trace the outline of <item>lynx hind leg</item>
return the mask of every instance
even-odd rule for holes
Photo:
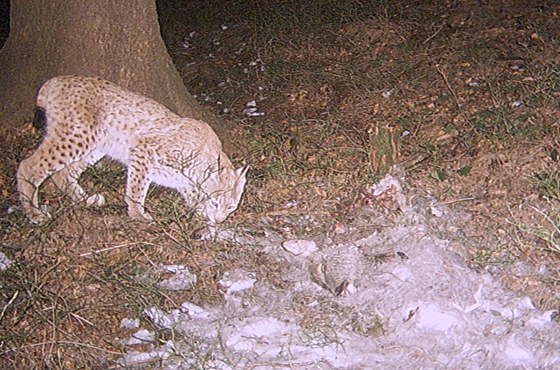
[[[91,207],[101,207],[105,205],[105,199],[103,195],[99,194],[88,195],[78,182],[81,175],[88,166],[96,162],[98,158],[93,158],[90,160],[78,160],[52,175],[52,179],[56,186],[70,197],[74,202],[85,202],[86,206]]]
[[[144,203],[149,189],[150,183],[148,171],[148,164],[149,160],[137,150],[131,150],[131,157],[127,172],[127,178],[125,194],[125,201],[127,205],[128,216],[133,219],[143,221],[152,222],[153,218],[149,213],[145,211]]]
[[[36,155],[32,155],[32,156],[22,161],[19,166],[16,177],[17,179],[17,186],[21,204],[25,213],[32,223],[41,224],[51,217],[49,213],[40,209],[38,202],[38,193],[39,187],[50,174],[48,169],[44,165],[40,166],[36,163],[40,157]]]
[[[24,211],[32,222],[38,224],[42,223],[48,219],[50,215],[39,207],[38,196],[39,189],[41,185],[48,177],[63,170],[63,174],[54,177],[59,186],[63,179],[70,178],[64,172],[65,168],[83,157],[83,153],[72,149],[69,145],[59,144],[64,142],[64,138],[46,136],[43,142],[35,152],[29,157],[21,162],[18,168],[17,175],[18,190],[22,206]]]
[[[50,218],[50,214],[39,207],[38,196],[40,186],[48,177],[64,168],[69,158],[66,157],[64,152],[60,153],[56,150],[58,147],[54,141],[47,137],[39,147],[31,156],[21,162],[16,175],[18,191],[21,203],[24,211],[32,223],[40,224]]]

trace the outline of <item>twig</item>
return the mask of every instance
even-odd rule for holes
[[[83,347],[92,349],[111,354],[121,355],[124,353],[114,351],[89,344],[70,341],[58,341],[52,340],[54,341],[50,341],[44,342],[31,344],[22,346],[21,349],[30,348],[41,346],[50,345],[54,346],[59,345],[71,345],[79,347]]]
[[[94,324],[90,321],[74,313],[70,312],[70,315],[77,319],[78,321],[87,323],[88,324],[93,327],[95,327],[95,324]]]
[[[461,110],[461,106],[458,100],[458,98],[454,90],[450,84],[446,75],[441,69],[438,65],[436,65],[436,69],[438,73],[439,73],[443,80],[446,85],[447,88],[452,95],[456,104],[457,108]]]
[[[438,29],[430,36],[423,42],[423,46],[424,45],[427,43],[437,35],[442,29],[445,24],[446,23],[442,23]]]
[[[464,120],[469,124],[471,124],[464,112],[460,103],[459,102],[458,97],[451,85],[446,75],[441,69],[438,65],[436,65],[436,69],[442,78],[447,88],[452,95],[454,99],[456,106]]]
[[[18,296],[19,295],[19,291],[16,291],[13,295],[12,297],[6,305],[5,305],[0,314],[0,322],[1,322],[4,316],[7,309],[15,300]]]
[[[125,247],[135,246],[141,244],[156,246],[155,244],[143,242],[137,242],[133,243],[127,243],[114,246],[100,249],[90,252],[80,254],[79,257],[83,257],[88,256],[95,254],[97,254],[108,251]]]
[[[434,203],[434,205],[436,204],[441,206],[442,205],[447,205],[462,202],[475,200],[477,198],[475,197],[465,197],[467,198],[463,198],[451,200],[443,202],[438,202]]]
[[[328,215],[331,213],[324,211],[319,211],[315,212],[307,210],[286,209],[284,210],[276,210],[265,212],[254,212],[244,213],[243,216],[244,218],[251,219],[263,217],[286,216],[297,216],[309,214],[320,215]]]

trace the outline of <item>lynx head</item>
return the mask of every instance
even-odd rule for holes
[[[200,205],[200,214],[207,219],[210,224],[215,224],[223,222],[229,215],[237,209],[243,192],[246,181],[246,174],[249,166],[245,166],[237,169],[229,168],[220,168],[209,177],[206,188],[207,197]]]

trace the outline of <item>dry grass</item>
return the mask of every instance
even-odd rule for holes
[[[201,4],[191,7],[171,0],[172,6],[160,10],[169,48],[191,92],[232,124],[232,136],[247,143],[247,152],[236,153],[253,167],[241,210],[229,222],[230,226],[253,224],[258,215],[279,215],[300,225],[301,236],[330,228],[337,218],[346,218],[362,189],[379,177],[372,159],[372,129],[390,129],[403,134],[399,161],[421,155],[424,160],[408,170],[409,185],[474,214],[474,219],[462,228],[470,242],[473,267],[504,275],[504,282],[531,295],[542,308],[559,308],[559,284],[558,215],[560,208],[558,173],[560,75],[558,5],[508,1],[497,4],[404,1],[367,3],[353,0],[341,7],[338,2],[231,2],[226,10]],[[141,317],[145,307],[175,307],[186,300],[203,306],[221,299],[217,282],[225,271],[245,265],[281,285],[279,267],[246,246],[230,243],[194,240],[193,235],[200,225],[171,193],[157,189],[151,193],[149,206],[159,222],[152,226],[128,221],[122,203],[123,171],[113,166],[101,166],[88,172],[85,183],[108,196],[109,206],[102,210],[89,210],[71,205],[48,187],[45,191],[50,206],[57,211],[54,221],[40,228],[29,226],[20,211],[4,212],[17,204],[13,177],[17,164],[38,141],[38,135],[29,129],[8,133],[0,146],[5,155],[0,161],[0,191],[2,195],[1,250],[17,262],[1,274],[0,361],[1,368],[107,368],[123,349],[117,341],[129,334],[118,326],[123,317]],[[199,276],[194,289],[169,293],[138,277],[162,264],[184,264]],[[550,267],[546,275],[517,278],[509,271],[520,262]],[[265,116],[248,118],[241,113],[252,99]],[[310,333],[310,340],[332,339],[328,333]],[[307,214],[315,216],[314,222],[304,220]],[[173,333],[161,333],[161,341]]]
[[[121,206],[101,211],[84,209],[61,202],[53,221],[43,227],[30,227],[20,214],[11,215],[3,221],[9,222],[2,249],[18,262],[3,274],[1,295],[5,304],[2,310],[2,368],[104,368],[111,363],[102,359],[114,358],[124,350],[117,339],[126,337],[127,332],[119,329],[120,320],[126,317],[143,317],[143,310],[150,307],[177,308],[184,300],[204,305],[221,300],[217,282],[224,271],[243,265],[264,263],[263,258],[238,245],[222,242],[206,242],[191,239],[196,223],[177,203],[176,197],[160,202],[167,194],[157,194],[158,200],[150,205],[167,212],[154,212],[159,221],[154,225],[132,222],[125,217]],[[193,290],[177,292],[162,290],[157,286],[157,267],[169,264],[187,265],[199,278]],[[151,280],[142,277],[155,273]]]

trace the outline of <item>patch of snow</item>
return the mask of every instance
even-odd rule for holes
[[[303,240],[287,240],[282,243],[282,247],[290,253],[297,256],[301,256],[306,257],[317,251],[317,247],[314,241],[307,240]]]
[[[300,204],[296,201],[288,201],[284,206],[284,208],[293,208],[298,206]]]
[[[393,92],[393,90],[391,89],[387,89],[382,92],[382,96],[385,98],[388,98],[392,96]]]
[[[197,276],[189,271],[188,267],[180,265],[165,265],[160,268],[160,272],[173,274],[173,276],[169,278],[163,280],[158,283],[158,286],[164,289],[177,291],[190,289],[197,281]]]
[[[191,303],[183,303],[179,309],[166,312],[155,307],[145,310],[146,315],[156,326],[172,329],[177,339],[148,349],[146,353],[129,352],[120,361],[128,365],[157,359],[159,367],[167,369],[191,368],[242,369],[471,369],[560,368],[560,353],[557,342],[560,335],[560,326],[554,319],[557,311],[540,311],[528,298],[507,290],[489,274],[480,274],[468,268],[464,246],[458,238],[445,239],[441,230],[452,229],[464,216],[444,205],[438,206],[443,213],[436,219],[426,212],[434,203],[434,198],[404,195],[399,179],[388,177],[372,188],[371,193],[381,195],[388,191],[407,206],[391,215],[367,206],[357,214],[345,233],[313,237],[315,246],[302,247],[297,243],[303,240],[283,229],[267,229],[263,236],[240,235],[231,237],[249,248],[259,248],[275,263],[282,264],[282,284],[270,284],[265,277],[257,279],[254,273],[239,269],[225,273],[220,282],[224,290],[224,302],[212,307],[202,308]],[[295,245],[285,249],[286,241],[297,241]]]
[[[397,193],[402,191],[401,181],[396,178],[391,176],[386,176],[379,182],[370,188],[370,193],[375,196],[378,196],[388,191],[392,188],[396,189]]]
[[[505,357],[510,360],[515,364],[526,364],[534,361],[534,357],[532,353],[518,342],[514,336],[510,336],[505,344],[504,353]]]
[[[460,316],[455,313],[453,309],[446,309],[434,303],[420,303],[417,316],[417,326],[423,329],[427,329],[446,332],[452,328],[461,329],[464,325],[464,324]]]
[[[410,269],[405,266],[397,266],[392,272],[392,274],[400,280],[404,282],[412,282],[414,277],[414,275],[411,271]]]
[[[140,329],[142,330],[139,330],[135,333],[128,339],[124,341],[123,340],[123,345],[127,346],[142,345],[148,343],[153,343],[155,340],[155,334],[145,329]]]
[[[257,105],[255,100],[252,100],[246,103],[246,107],[243,111],[243,114],[247,116],[248,117],[256,117],[265,115],[265,113],[261,112],[258,111]]]
[[[236,271],[226,272],[223,277],[219,282],[221,286],[225,288],[227,294],[231,294],[252,288],[257,280],[254,273],[241,270],[234,270]]]
[[[0,271],[3,271],[9,268],[13,263],[13,261],[8,258],[4,253],[0,252]]]
[[[181,306],[180,311],[184,313],[190,317],[191,318],[206,319],[210,318],[211,314],[207,311],[200,307],[194,304],[187,302],[185,302],[181,304]]]
[[[185,39],[183,39],[180,43],[181,47],[183,47],[185,49],[189,49],[191,46],[191,44],[189,40]]]
[[[191,272],[185,265],[159,265],[138,277],[141,280],[156,283],[157,281],[157,286],[163,289],[176,291],[189,290],[197,281],[197,276]],[[165,277],[170,275],[170,277]]]
[[[136,351],[129,352],[118,361],[119,365],[126,367],[130,365],[151,363],[155,361],[163,360],[170,357],[170,353],[166,351],[162,350],[157,351],[149,352],[148,353]]]
[[[151,322],[155,325],[161,328],[171,329],[177,321],[173,317],[169,315],[162,310],[155,307],[144,309],[144,313]]]
[[[438,218],[440,218],[444,216],[444,211],[437,207],[432,206],[432,207],[428,208],[430,209],[430,213],[434,216]]]
[[[139,319],[135,319],[125,318],[123,319],[122,319],[120,324],[120,328],[125,329],[133,329],[138,328],[140,324],[140,320]]]
[[[224,328],[223,333],[226,339],[225,344],[229,347],[236,351],[249,351],[254,350],[258,351],[261,356],[276,356],[281,349],[280,343],[290,341],[289,334],[295,328],[277,319],[269,317],[250,317],[230,325]],[[276,340],[271,341],[272,337]]]

